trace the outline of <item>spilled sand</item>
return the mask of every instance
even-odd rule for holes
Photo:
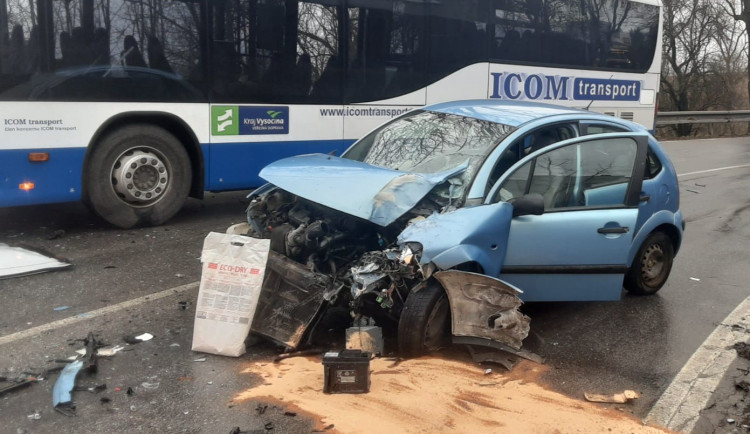
[[[665,431],[643,425],[639,420],[601,404],[594,404],[546,390],[534,382],[546,367],[530,362],[520,362],[510,374],[498,369],[486,376],[482,367],[466,361],[429,357],[396,362],[386,359],[375,359],[370,362],[371,386],[368,394],[326,394],[322,392],[324,375],[320,357],[286,359],[278,363],[250,363],[242,373],[259,376],[265,383],[236,395],[234,401],[257,400],[277,403],[307,414],[317,421],[320,429],[333,424],[335,428],[325,432],[358,433],[395,433],[475,432],[488,433],[657,433]]]

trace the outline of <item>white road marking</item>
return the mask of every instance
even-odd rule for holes
[[[0,337],[0,345],[2,345],[40,334],[40,333],[56,329],[119,311],[176,294],[182,293],[197,288],[200,282],[193,282],[156,293],[144,296],[77,315],[59,320],[8,335]]]
[[[750,297],[748,297],[733,310],[700,346],[680,371],[659,399],[646,417],[645,423],[662,426],[680,432],[691,432],[700,417],[700,411],[705,408],[726,371],[737,357],[735,350],[726,348],[737,342],[743,342],[747,339],[746,330],[750,328]],[[741,326],[735,329],[734,325]]]
[[[679,174],[676,176],[681,177],[695,175],[714,172],[718,171],[729,170],[733,169],[750,167],[750,164],[743,164],[745,165],[740,165],[723,167],[719,168],[703,170],[699,171],[685,173]]]

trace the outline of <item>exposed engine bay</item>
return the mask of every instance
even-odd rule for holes
[[[365,306],[370,306],[373,302],[382,307],[374,312],[364,312],[365,315],[378,317],[384,313],[396,320],[409,289],[425,277],[410,255],[410,250],[401,251],[395,244],[398,235],[411,219],[420,219],[440,210],[440,205],[427,198],[409,214],[387,227],[381,227],[375,224],[314,203],[277,188],[270,192],[253,199],[248,209],[248,219],[256,236],[271,239],[271,250],[287,257],[303,265],[312,272],[325,274],[331,278],[330,287],[326,290],[325,298],[330,304],[347,305],[357,313]],[[371,293],[373,297],[363,297]]]
[[[305,343],[304,336],[318,325],[327,310],[333,307],[348,310],[352,322],[361,318],[374,319],[376,324],[386,329],[396,330],[409,296],[429,284],[450,284],[445,288],[450,300],[461,300],[462,313],[453,312],[452,329],[468,339],[473,335],[466,330],[486,328],[495,330],[472,334],[485,345],[484,341],[495,340],[495,348],[519,350],[528,330],[529,319],[517,310],[522,303],[515,295],[516,289],[505,286],[498,280],[463,270],[450,279],[435,279],[441,270],[432,263],[420,263],[421,243],[399,241],[398,237],[407,226],[434,216],[454,211],[459,204],[446,193],[454,187],[446,182],[421,199],[416,206],[387,226],[381,226],[370,221],[341,212],[297,196],[277,187],[268,188],[253,197],[247,211],[252,236],[270,239],[273,261],[269,260],[269,269],[278,276],[268,278],[275,284],[264,283],[265,298],[273,297],[277,301],[261,301],[261,306],[267,306],[254,323],[253,329],[293,349]],[[302,312],[300,307],[311,299],[308,293],[314,287],[320,291],[320,308],[313,316],[312,307]],[[493,296],[493,282],[498,282],[502,294]],[[285,328],[292,330],[285,334],[278,331]],[[297,272],[289,273],[290,268],[297,268]]]

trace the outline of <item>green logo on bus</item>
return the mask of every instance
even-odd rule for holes
[[[275,118],[283,113],[282,111],[278,111],[270,110],[266,112],[272,119],[276,119]]]
[[[239,135],[239,107],[235,106],[213,106],[211,111],[212,117],[212,135]]]

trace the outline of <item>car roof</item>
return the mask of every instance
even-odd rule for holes
[[[520,101],[483,100],[464,100],[448,102],[425,106],[423,110],[459,115],[517,127],[528,122],[549,116],[562,115],[584,115],[604,118],[606,116],[584,110],[540,103]]]

